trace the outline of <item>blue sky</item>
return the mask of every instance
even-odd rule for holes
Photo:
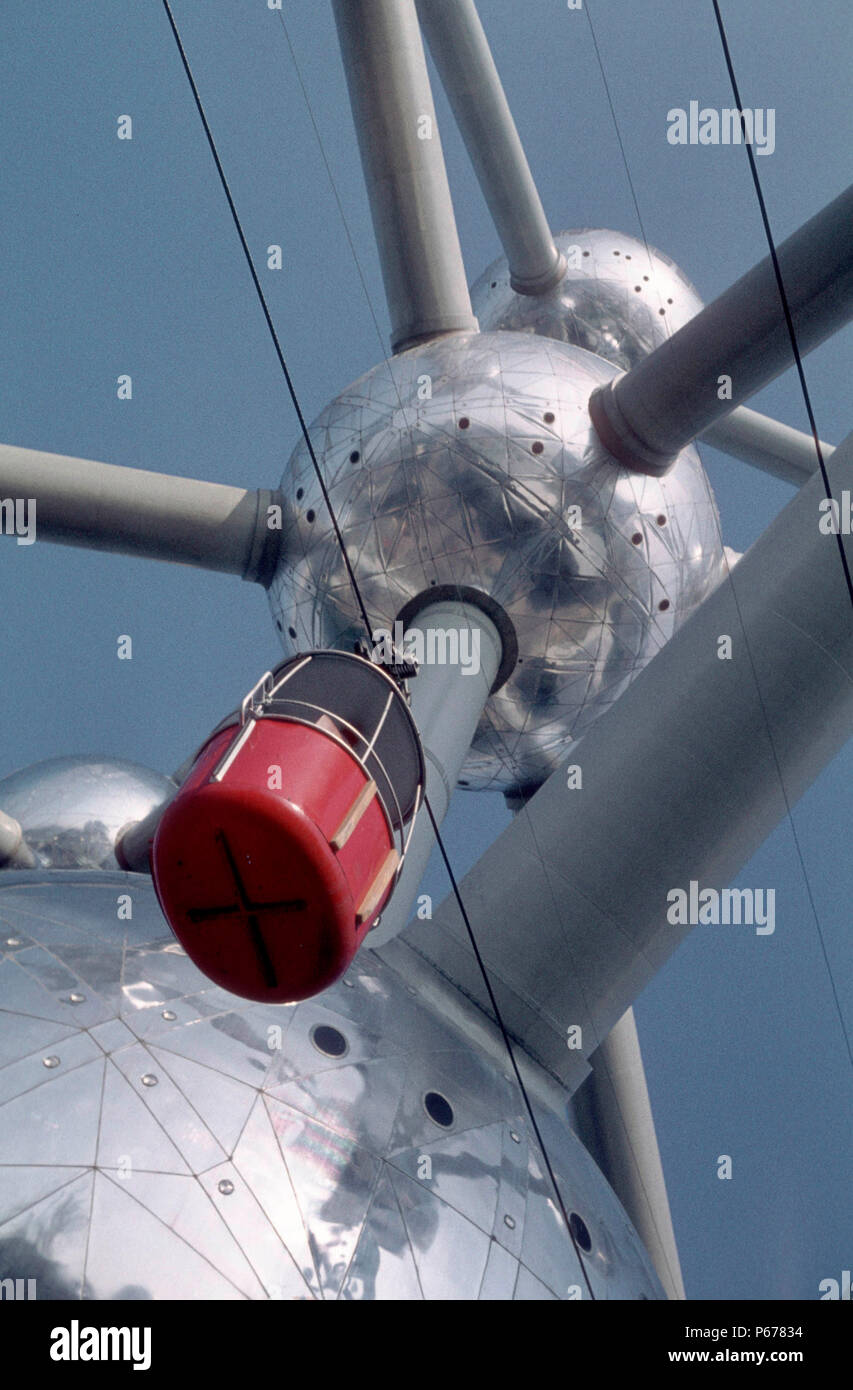
[[[159,0],[6,0],[0,22],[4,207],[0,257],[4,329],[0,343],[0,437],[7,443],[251,486],[277,485],[298,429]],[[849,1194],[853,1077],[790,825],[783,825],[744,871],[740,883],[776,888],[777,932],[766,939],[699,928],[644,994],[637,1011],[687,1289],[693,1298],[817,1298],[819,1281],[852,1266],[853,1222]],[[224,576],[52,546],[20,547],[0,544],[3,613],[1,773],[54,754],[98,751],[171,771],[277,655],[275,635],[263,591]],[[174,8],[253,252],[281,243],[285,269],[263,281],[304,411],[309,418],[387,351],[387,314],[329,4],[284,5],[290,37],[348,227],[344,227],[279,20],[261,0],[175,0]],[[670,107],[733,104],[709,0],[590,0],[591,12],[647,240],[678,261],[707,301],[767,252],[743,148],[671,146],[665,138]],[[570,11],[561,0],[482,0],[480,10],[553,228],[600,226],[641,233],[584,11]],[[744,104],[776,110],[776,152],[757,161],[777,242],[835,196],[850,180],[849,72],[853,19],[848,0],[724,0],[723,9]],[[853,957],[849,945],[853,755],[846,750],[793,812],[804,864],[849,1032],[853,1027]],[[792,494],[787,486],[704,448],[728,545],[745,550]],[[501,250],[440,92],[437,108],[470,282]],[[834,443],[847,433],[853,335],[848,329],[805,361],[820,434]],[[500,797],[457,793],[447,830],[448,849],[460,873],[509,819]],[[802,429],[807,420],[793,370],[750,403]],[[116,660],[116,637],[133,635],[134,661]],[[116,400],[118,374],[133,375],[133,401]],[[133,116],[133,141],[116,140],[116,118]],[[720,1153],[733,1155],[733,1181],[715,1177]],[[428,887],[443,896],[441,874],[433,868]]]

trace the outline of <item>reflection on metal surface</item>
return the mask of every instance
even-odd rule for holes
[[[467,786],[511,788],[540,781],[567,757],[568,746],[609,706],[721,577],[722,553],[714,498],[695,449],[686,449],[667,478],[658,479],[627,473],[604,450],[590,425],[587,404],[592,389],[613,377],[617,368],[581,348],[530,333],[459,334],[417,347],[371,370],[326,408],[310,432],[368,612],[376,628],[389,628],[407,603],[441,585],[462,586],[489,594],[511,624],[518,642],[518,662],[503,687],[489,698],[460,779]],[[330,645],[350,649],[364,634],[350,584],[306,448],[300,443],[292,457],[281,488],[293,504],[282,545],[286,556],[270,587],[270,603],[286,651]]]
[[[0,807],[19,822],[37,868],[114,869],[118,867],[113,848],[117,832],[130,821],[140,820],[175,791],[173,782],[159,773],[125,760],[78,756],[52,758],[19,770],[0,780]]]
[[[483,331],[511,330],[535,334],[577,345],[627,371],[693,317],[704,306],[695,289],[670,257],[622,233],[598,229],[576,229],[561,233],[555,240],[567,263],[566,277],[551,293],[535,296],[518,295],[511,289],[508,264],[502,256],[482,274],[472,289],[472,303]]]
[[[39,1298],[394,1298],[565,1298],[584,1278],[555,1204],[516,1089],[496,1063],[421,999],[412,997],[400,975],[368,949],[342,982],[316,1000],[293,1006],[256,1005],[211,986],[168,936],[149,880],[137,875],[66,873],[55,879],[19,872],[0,879],[0,1275],[36,1278]],[[538,1116],[568,1210],[580,1212],[591,1236],[587,1268],[598,1298],[661,1297],[650,1263],[611,1190],[562,1117],[541,1107]],[[75,1007],[39,965],[42,951],[88,1000]],[[336,1031],[348,1044],[341,1056],[320,1053],[313,1042],[324,1029]],[[445,1099],[451,1122],[443,1133],[424,1107],[427,1092]],[[134,916],[117,920],[117,895],[130,894]]]

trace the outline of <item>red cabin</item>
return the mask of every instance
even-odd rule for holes
[[[319,993],[342,975],[394,890],[423,790],[424,768],[420,743],[404,692],[390,674],[363,658],[336,652],[319,652],[293,659],[268,674],[202,746],[186,780],[160,820],[151,855],[153,879],[162,909],[177,937],[197,966],[216,983],[235,994],[267,1002],[295,1002]]]

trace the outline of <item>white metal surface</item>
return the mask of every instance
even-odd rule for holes
[[[793,352],[773,264],[769,255],[703,310],[666,343],[614,383],[594,393],[589,406],[597,430],[605,445],[627,466],[658,475],[668,470],[679,450],[793,364]],[[777,250],[778,262],[801,356],[811,351],[853,317],[853,185],[789,237]]]
[[[444,820],[454,789],[501,660],[502,644],[498,631],[486,614],[472,605],[447,601],[426,607],[407,625],[412,632],[455,632],[459,638],[466,629],[472,641],[476,636],[477,668],[466,673],[463,663],[424,663],[410,684],[412,712],[421,737],[426,767],[426,796],[438,825]],[[412,900],[422,879],[435,838],[426,808],[421,806],[396,890],[379,923],[368,936],[371,948],[381,946],[402,931],[412,910]]]
[[[629,1008],[593,1055],[591,1074],[573,1098],[572,1108],[577,1124],[577,1132],[611,1184],[643,1240],[669,1299],[682,1300],[686,1297],[634,1013]]]
[[[35,500],[35,539],[185,564],[239,575],[245,579],[267,584],[278,557],[281,527],[271,526],[269,507],[278,504],[277,496],[268,490],[252,490],[4,445],[0,447],[0,496]]]
[[[813,437],[744,406],[740,406],[703,432],[701,441],[798,487],[810,479],[818,467],[817,453]],[[821,441],[821,451],[825,461],[833,454],[835,446]]]
[[[703,889],[724,889],[853,731],[853,617],[835,536],[821,532],[823,486],[818,474],[798,493],[725,580],[584,738],[571,760],[581,770],[582,786],[570,786],[565,768],[553,774],[460,884],[508,1026],[534,1054],[572,1085],[584,1077],[587,1059],[692,927],[668,922],[668,892],[697,881]],[[485,1006],[485,994],[454,900],[448,897],[430,922],[415,922],[404,937]],[[840,445],[828,464],[835,496],[853,483],[853,434]],[[566,1047],[567,1028],[582,1026],[582,1048]],[[731,636],[731,659],[720,659],[720,638]],[[853,559],[853,541],[843,536],[844,551]]]
[[[414,0],[332,0],[390,313],[392,349],[397,352],[425,337],[478,327],[471,307]]]
[[[473,0],[417,0],[418,17],[509,262],[513,290],[523,294],[540,295],[559,285],[567,265],[555,244],[480,20]]]

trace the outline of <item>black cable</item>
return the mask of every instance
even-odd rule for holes
[[[735,102],[738,110],[747,155],[788,332],[827,499],[833,500],[832,493],[798,343],[797,335],[782,275],[765,201],[747,128],[739,90],[734,71],[727,37],[720,10],[718,0],[712,0],[713,6]],[[836,539],[850,599],[853,606],[853,580],[839,529]]]
[[[424,802],[456,901],[463,919],[476,960],[482,975],[497,1022],[532,1126],[541,1149],[544,1161],[570,1238],[592,1301],[595,1297],[571,1224],[531,1103],[516,1060],[514,1051],[472,929],[468,915],[434,815],[427,797]]]
[[[302,432],[333,527],[366,630],[368,642],[372,641],[372,628],[338,524],[283,352],[226,177],[170,5],[169,0],[162,0],[194,98],[249,269]]]
[[[370,638],[372,630],[354,571],[350,563],[342,536],[309,435],[308,430],[242,227],[169,2],[162,0],[195,101],[251,275],[321,489],[348,573],[353,592]],[[595,1296],[528,1094],[481,955],[436,821],[426,796],[424,802],[451,885],[465,923],[474,953],[493,1007],[496,1021],[503,1037],[514,1073],[535,1134],[577,1259],[592,1301]]]
[[[827,498],[832,500],[832,494],[798,344],[797,335],[786,292],[764,197],[744,118],[742,104],[725,29],[717,0],[712,2],[734,97],[740,117],[744,141],[788,331]],[[840,1000],[804,859],[773,741],[769,738],[789,822],[836,1009],[848,1056],[853,1068],[853,1047]],[[839,529],[836,538],[849,595],[853,607],[853,585],[846,555]],[[753,668],[753,675],[769,736],[770,728],[748,640],[745,645]],[[733,587],[734,596],[740,617],[740,607]]]

